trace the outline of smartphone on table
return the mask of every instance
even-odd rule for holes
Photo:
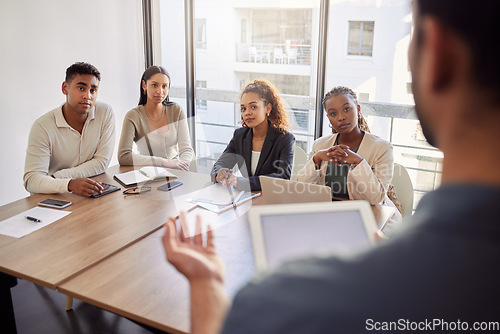
[[[49,198],[38,202],[38,205],[48,207],[59,209],[65,208],[71,205],[72,203],[73,202]]]
[[[157,188],[159,189],[157,190],[168,191],[177,187],[181,186],[183,183],[179,181],[171,181],[167,183]]]

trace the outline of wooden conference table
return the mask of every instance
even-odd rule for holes
[[[166,262],[161,240],[164,230],[163,228],[127,248],[59,286],[58,291],[123,316],[170,333],[190,333],[190,296],[188,280],[176,270],[173,266]],[[239,219],[214,230],[216,249],[224,261],[226,268],[225,290],[231,297],[246,283],[251,279],[255,271],[248,229],[243,216],[239,218],[229,215],[220,219]],[[194,209],[202,215],[204,210],[200,209]],[[197,212],[192,212],[189,216],[193,216]]]
[[[124,195],[119,191],[95,199],[69,194],[47,195],[37,194],[0,207],[0,221],[36,206],[39,201],[49,197],[72,201],[73,205],[65,209],[73,213],[45,227],[20,239],[0,235],[0,271],[58,291],[115,313],[164,331],[176,333],[186,333],[190,331],[189,309],[189,288],[187,280],[166,261],[161,242],[162,226],[168,218],[177,214],[182,205],[177,199],[199,189],[211,181],[209,175],[172,170],[185,185],[164,193],[155,189],[166,182],[149,183],[153,191],[138,195]],[[255,271],[247,222],[245,212],[254,204],[262,204],[262,200],[258,197],[252,201],[217,216],[199,208],[192,210],[190,216],[200,214],[215,227],[215,245],[226,266],[226,291],[231,297],[252,277]],[[113,175],[127,171],[133,168],[113,166],[105,173],[94,178],[99,181],[121,186],[113,179]],[[373,210],[378,220],[386,218],[377,217],[377,210]]]
[[[163,225],[167,217],[178,214],[174,202],[169,200],[173,194],[166,193],[157,200],[150,200],[141,195],[124,195],[120,192],[115,192],[99,198],[86,198],[72,194],[61,194],[53,195],[37,194],[0,207],[0,221],[35,207],[40,200],[47,198],[54,198],[72,201],[72,205],[63,210],[73,212],[65,217],[41,229],[19,239],[0,235],[0,270],[5,273],[53,289],[68,279],[153,232]],[[107,173],[95,177],[96,180],[118,185],[112,178],[114,174],[132,169],[115,166],[109,169]],[[200,180],[206,180],[201,174],[190,173],[190,178],[186,178],[184,190],[197,189]]]

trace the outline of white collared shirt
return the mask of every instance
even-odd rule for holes
[[[258,165],[258,162],[260,158],[261,152],[253,151],[252,149],[251,164],[251,171],[252,175],[255,175],[255,172]]]

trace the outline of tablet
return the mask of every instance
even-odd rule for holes
[[[370,247],[375,241],[375,235],[377,231],[377,227],[371,207],[367,201],[345,201],[341,202],[292,204],[253,206],[248,213],[255,263],[258,271],[276,266],[285,261],[297,257],[312,255],[336,255],[352,253]]]
[[[105,183],[101,183],[101,185],[103,188],[102,192],[100,193],[99,193],[96,191],[94,191],[92,195],[90,197],[96,198],[101,197],[110,193],[120,190],[120,188],[116,186],[109,184]]]

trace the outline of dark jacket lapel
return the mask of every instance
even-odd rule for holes
[[[251,176],[251,165],[252,145],[252,130],[248,127],[247,130],[243,139],[243,156],[246,167],[248,174],[248,176]]]
[[[262,148],[259,160],[256,170],[255,175],[260,175],[261,170],[263,165],[271,152],[274,146],[274,143],[278,135],[278,131],[269,123],[268,131]]]

